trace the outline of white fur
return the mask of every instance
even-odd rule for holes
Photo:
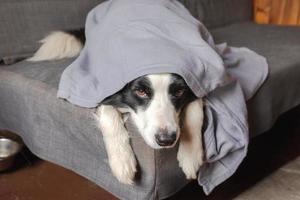
[[[64,32],[60,31],[57,31],[52,33],[40,41],[42,44],[38,51],[34,54],[35,55],[27,60],[35,62],[38,61],[51,60],[55,60],[64,58],[68,58],[77,56],[80,52],[83,46],[81,42],[75,37],[74,36]]]
[[[158,129],[164,129],[170,132],[177,132],[177,140],[179,137],[180,132],[178,127],[179,117],[173,105],[170,100],[168,91],[171,80],[171,74],[154,74],[152,75],[147,75],[151,83],[154,92],[154,96],[146,110],[138,110],[136,113],[134,112],[131,113],[133,121],[134,121],[146,143],[151,147],[155,149],[166,148],[166,147],[162,147],[158,145],[155,139],[155,135],[158,131]],[[174,145],[167,147],[167,148],[174,146],[176,142],[175,141]]]
[[[187,179],[196,179],[198,170],[203,163],[203,158],[202,135],[201,131],[203,123],[203,104],[202,99],[198,99],[189,104],[186,108],[183,114],[183,129],[181,134],[178,152],[177,154],[177,158],[179,162],[179,165],[182,169],[185,174]]]
[[[102,105],[97,108],[96,115],[103,137],[108,157],[110,167],[115,177],[122,183],[129,184],[133,184],[136,171],[136,160],[132,149],[130,145],[129,136],[124,124],[122,117],[121,112],[130,112],[133,119],[145,141],[148,145],[155,149],[162,148],[156,143],[154,135],[157,133],[157,129],[160,128],[166,129],[169,131],[177,131],[177,139],[179,138],[180,132],[178,124],[179,124],[179,116],[169,99],[168,90],[171,79],[170,74],[159,74],[155,75],[147,75],[150,81],[154,90],[154,94],[153,99],[146,110],[140,110],[136,112],[127,109],[123,110],[107,105]],[[201,133],[203,120],[203,104],[202,99],[198,99],[188,104],[182,114],[184,126],[180,138],[180,142],[177,157],[180,166],[188,179],[196,179],[198,171],[203,162],[203,158],[202,137]]]
[[[134,154],[130,145],[129,136],[122,119],[121,114],[117,109],[112,106],[106,105],[102,105],[97,108],[96,115],[98,121],[102,132],[110,167],[114,175],[121,183],[128,184],[134,184],[133,180],[136,172],[136,160]]]

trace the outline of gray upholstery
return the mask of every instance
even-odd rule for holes
[[[209,28],[214,28],[222,26],[227,24],[244,21],[253,19],[252,18],[252,0],[194,0],[200,2],[200,5],[198,5],[198,11],[199,19]]]
[[[21,58],[31,56],[38,47],[39,46],[38,41],[40,40],[51,31],[56,30],[76,29],[84,26],[85,21],[85,17],[88,11],[103,0],[58,0],[60,1],[46,0],[1,0],[0,3],[0,22],[1,26],[0,31],[0,60],[3,59],[6,63],[10,63]]]
[[[245,46],[253,50],[266,57],[270,68],[270,74],[268,79],[253,99],[248,102],[250,129],[253,136],[268,130],[274,123],[279,115],[295,106],[300,104],[300,31],[300,27],[287,27],[267,25],[260,25],[250,22],[244,22],[230,25],[225,27],[216,29],[211,31],[214,37],[217,42],[226,42],[233,46],[241,47]]]
[[[92,7],[105,0],[61,0],[57,1],[49,0],[28,0],[24,1],[16,0],[0,0],[0,22],[1,26],[0,31],[0,60],[3,59],[6,64],[15,62],[23,58],[31,56],[39,46],[38,41],[47,35],[50,31],[59,30],[68,30],[77,29],[83,27],[87,13]],[[180,0],[191,12],[195,17],[201,20],[209,27],[215,27],[243,20],[250,20],[252,13],[251,4],[252,0]]]

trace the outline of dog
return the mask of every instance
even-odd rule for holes
[[[179,139],[179,144],[177,156],[177,160],[187,179],[196,179],[198,170],[203,163],[204,157],[201,132],[204,118],[203,109],[203,98],[197,98],[189,88],[183,78],[176,74],[168,73],[161,74],[151,74],[139,77],[125,85],[123,89],[107,98],[97,107],[95,115],[102,133],[110,167],[113,174],[121,183],[128,184],[134,184],[134,180],[137,164],[134,153],[130,145],[130,139],[127,131],[124,125],[124,112],[129,114],[144,140],[151,148],[156,149],[170,148],[174,147]],[[83,47],[85,40],[84,29],[72,31],[59,31],[51,33],[41,41],[42,45],[32,58],[27,60],[34,62],[46,60],[54,60],[77,56]]]

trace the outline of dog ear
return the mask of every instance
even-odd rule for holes
[[[115,107],[125,107],[123,106],[127,107],[126,106],[122,101],[123,97],[122,99],[122,93],[120,92],[117,93],[108,97],[101,102],[101,104],[106,105],[111,105]]]
[[[129,84],[126,84],[121,90],[114,94],[104,99],[101,103],[101,104],[106,105],[111,105],[118,108],[127,108],[128,106],[124,101],[127,92],[129,87]]]

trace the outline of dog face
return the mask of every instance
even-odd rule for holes
[[[112,105],[126,112],[130,113],[133,120],[140,132],[146,143],[153,148],[157,149],[162,148],[173,147],[180,136],[180,122],[181,124],[180,116],[181,110],[190,102],[196,99],[196,98],[183,79],[179,75],[173,74],[153,74],[140,77],[127,84],[122,90],[103,101],[101,104]]]

